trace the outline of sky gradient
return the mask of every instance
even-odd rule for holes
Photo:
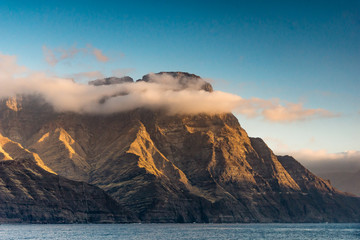
[[[332,114],[313,115],[282,121],[270,120],[262,115],[251,117],[239,113],[235,113],[250,136],[262,137],[276,153],[308,153],[318,157],[345,157],[336,153],[349,151],[350,157],[359,157],[360,147],[360,1],[74,1],[0,1],[0,54],[17,56],[17,63],[33,70],[45,72],[50,75],[66,78],[72,78],[81,83],[103,76],[128,75],[136,79],[150,72],[171,71],[183,71],[196,74],[210,81],[216,90],[232,93],[247,99],[257,98],[266,101],[277,102],[287,109],[296,104],[301,107],[301,115],[308,110],[320,109]]]

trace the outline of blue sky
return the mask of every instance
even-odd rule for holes
[[[210,79],[217,90],[233,93],[245,98],[278,99],[282,103],[302,103],[306,109],[324,109],[337,116],[286,122],[267,121],[260,117],[251,118],[237,114],[240,122],[250,135],[262,137],[277,152],[289,152],[307,149],[317,151],[322,149],[329,153],[333,153],[360,149],[360,1],[354,1],[104,1],[0,1],[0,53],[17,56],[18,63],[34,70],[43,71],[62,77],[73,77],[85,72],[101,72],[105,77],[124,72],[136,79],[149,72],[170,71],[187,71]],[[80,53],[51,65],[45,60],[43,52],[44,46],[54,52],[60,49],[81,49]],[[97,48],[109,60],[100,62],[91,54],[84,54],[82,50]],[[85,82],[85,78],[75,80]]]

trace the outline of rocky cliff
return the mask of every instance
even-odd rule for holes
[[[30,159],[19,159],[15,160],[0,161],[0,223],[20,223],[24,222],[33,223],[103,223],[126,222],[134,222],[138,221],[135,215],[125,210],[107,194],[102,190],[96,187],[83,182],[78,182],[72,181],[58,175],[53,174],[46,171]]]
[[[290,157],[277,157],[260,138],[250,138],[232,114],[169,115],[161,110],[136,109],[127,112],[105,115],[97,115],[70,113],[57,113],[39,98],[35,99],[12,99],[11,105],[5,99],[0,107],[0,133],[39,157],[47,168],[64,177],[93,184],[105,190],[122,208],[131,210],[142,222],[344,222],[360,222],[360,199],[343,193],[335,189],[327,182],[311,173]],[[212,92],[212,87],[198,76],[185,73],[170,72],[180,90],[186,87]],[[122,80],[97,80],[94,85],[109,84],[121,84]],[[147,75],[140,81],[150,81],[155,76]],[[5,153],[3,158],[10,158]]]

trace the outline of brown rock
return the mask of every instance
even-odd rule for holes
[[[96,187],[83,182],[72,181],[57,175],[48,172],[27,158],[22,160],[18,160],[0,161],[0,222],[13,223],[19,223],[23,222],[34,223],[86,223],[90,222],[97,223],[124,222],[129,222],[136,221],[136,217],[129,212],[120,207],[119,204],[110,197],[102,190]]]
[[[128,76],[125,76],[120,78],[116,77],[112,77],[101,79],[94,80],[89,82],[89,85],[99,86],[102,85],[108,85],[117,84],[126,83],[130,83],[134,82],[132,78]]]
[[[159,78],[164,78],[160,83],[165,81],[164,80],[180,85],[178,87],[179,90],[189,88],[197,90],[204,90],[208,92],[213,92],[213,88],[212,85],[204,80],[199,76],[185,72],[158,72],[160,73],[152,74],[148,74],[143,76],[141,80],[137,80],[139,81],[152,82],[157,82]],[[165,79],[168,77],[172,78],[170,79]]]

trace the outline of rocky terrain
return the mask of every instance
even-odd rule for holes
[[[100,223],[123,222],[137,222],[138,220],[134,214],[123,208],[107,194],[102,190],[96,187],[83,182],[78,182],[70,180],[58,175],[45,165],[37,154],[25,149],[18,143],[16,143],[5,137],[0,134],[0,222],[11,223],[20,223],[24,222],[35,223]]]
[[[0,156],[6,164],[12,163],[13,172],[27,162],[12,160],[22,158],[9,150],[11,144],[16,144],[33,159],[33,167],[49,177],[48,183],[58,191],[57,200],[63,202],[56,179],[68,180],[69,191],[83,185],[96,191],[94,185],[104,190],[112,199],[102,192],[103,199],[99,201],[94,197],[92,212],[98,207],[105,214],[92,218],[101,221],[106,214],[114,221],[134,221],[138,219],[143,222],[360,222],[360,198],[336,190],[326,181],[314,175],[292,158],[288,156],[276,156],[260,138],[250,138],[232,113],[221,114],[171,115],[162,110],[135,109],[131,111],[107,115],[81,114],[70,112],[55,112],[50,105],[43,101],[40,96],[24,96],[4,100],[0,103],[0,133],[7,143],[0,145]],[[212,86],[196,75],[176,72],[169,73],[179,90],[190,87],[199,90],[213,92]],[[30,197],[26,204],[33,204],[45,214],[54,211],[67,214],[58,204],[50,209],[43,206],[35,194],[32,203]],[[129,78],[122,79],[111,78],[92,82],[96,86],[127,83],[138,84]],[[18,219],[29,222],[28,211],[20,211],[21,204],[13,204]],[[19,196],[42,190],[41,181],[34,181],[31,190],[21,191]],[[75,207],[68,201],[68,208],[77,209],[81,213],[73,212],[72,219],[81,219],[80,214],[86,212],[83,206]],[[145,75],[140,81],[152,82],[153,75]],[[120,213],[116,209],[129,209],[130,213],[124,210]],[[74,199],[84,199],[80,196],[74,195]],[[33,219],[50,219],[37,216]],[[160,73],[154,76],[160,76],[167,73]],[[67,221],[65,217],[60,221]]]

